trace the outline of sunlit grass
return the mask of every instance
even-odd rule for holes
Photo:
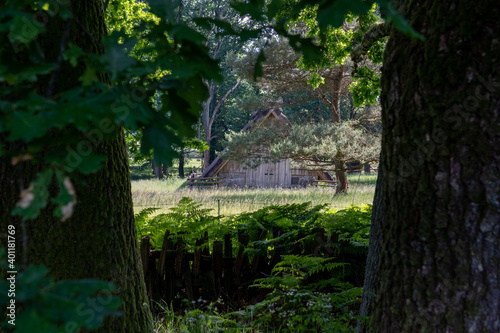
[[[227,188],[223,187],[201,188],[189,188],[184,186],[185,179],[171,178],[164,180],[138,180],[132,181],[132,191],[134,203],[134,209],[136,213],[147,207],[160,207],[158,213],[165,212],[171,207],[175,206],[182,197],[188,197],[203,204],[205,208],[210,208],[214,210],[213,214],[217,214],[220,200],[220,215],[228,215],[254,211],[268,205],[310,202],[314,204],[327,204],[332,208],[340,209],[351,205],[372,204],[377,175],[351,174],[349,178],[349,193],[342,195],[335,195],[335,189],[331,187],[283,188]]]

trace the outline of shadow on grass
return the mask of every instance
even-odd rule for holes
[[[143,162],[145,163],[137,164],[131,164],[130,166],[131,180],[140,180],[155,179],[150,162]]]

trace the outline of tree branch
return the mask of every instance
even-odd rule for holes
[[[382,23],[376,23],[372,25],[369,29],[364,35],[361,44],[357,45],[354,49],[351,55],[351,58],[354,63],[354,73],[357,69],[358,62],[360,62],[362,56],[366,55],[371,48],[380,38],[384,37],[389,36],[391,24],[384,22]]]
[[[210,119],[209,126],[210,127],[212,126],[215,119],[216,114],[221,105],[222,105],[227,97],[237,88],[241,81],[241,77],[234,86],[229,90],[226,93],[221,99],[215,108]]]

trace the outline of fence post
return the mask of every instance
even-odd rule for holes
[[[143,273],[146,284],[146,288],[148,297],[151,299],[152,297],[152,288],[150,279],[149,268],[149,262],[150,240],[149,242],[150,236],[148,235],[141,237],[140,251],[140,255],[142,263]]]
[[[218,203],[218,221],[220,227],[220,206],[221,200],[219,199],[221,198],[217,199]]]
[[[160,281],[164,280],[165,269],[165,265],[167,254],[167,250],[169,246],[169,237],[170,233],[169,230],[166,230],[163,242],[162,247],[158,264],[158,273]]]
[[[249,264],[248,261],[248,255],[244,253],[244,248],[248,245],[249,239],[249,235],[245,233],[238,233],[238,242],[241,244],[238,253],[235,264],[235,268],[234,270],[236,275],[239,277],[242,275],[242,271],[247,268]]]
[[[216,295],[217,295],[221,294],[219,292],[221,288],[222,283],[221,282],[222,277],[223,261],[223,242],[219,241],[214,241],[213,244],[213,255],[214,275],[215,279]]]
[[[232,254],[232,240],[231,233],[227,233],[224,238],[224,283],[227,295],[231,295],[233,288],[233,268],[234,264]]]
[[[260,272],[258,271],[266,271],[267,269],[267,261],[266,263],[267,256],[265,255],[256,254],[253,259],[252,262],[252,266],[251,270],[253,274],[256,274]],[[267,235],[267,230],[263,229],[259,235],[259,236],[258,240],[261,241],[265,239]]]

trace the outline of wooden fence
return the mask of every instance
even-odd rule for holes
[[[223,183],[223,179],[225,178],[217,177],[199,177],[195,178],[189,178],[188,181],[188,186],[190,187],[194,187],[201,186],[199,187],[210,186],[221,186]]]
[[[337,181],[335,180],[313,180],[312,183],[313,186],[323,186],[334,187],[337,183]]]
[[[202,238],[197,240],[193,250],[187,251],[185,243],[180,235],[171,236],[167,230],[161,250],[155,250],[151,247],[148,236],[142,237],[140,251],[149,299],[166,301],[168,305],[174,298],[178,294],[190,301],[197,300],[200,296],[204,299],[215,299],[220,296],[233,300],[237,298],[248,296],[248,288],[256,278],[270,277],[272,268],[281,260],[281,255],[292,254],[299,254],[304,255],[311,254],[315,256],[330,257],[334,256],[334,247],[330,244],[339,238],[335,232],[329,238],[324,229],[319,229],[314,238],[306,247],[301,243],[286,247],[275,243],[273,249],[249,257],[245,250],[251,240],[247,233],[238,232],[238,240],[234,244],[230,233],[225,236],[223,241],[213,241],[211,253],[207,245],[209,240],[207,234]],[[268,231],[263,229],[255,240],[265,240]],[[279,230],[273,230],[273,237],[276,238],[283,233]],[[252,288],[251,293],[257,292]]]

